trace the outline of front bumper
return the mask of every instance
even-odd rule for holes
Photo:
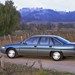
[[[4,48],[0,48],[0,52],[5,54],[6,53],[6,49]]]

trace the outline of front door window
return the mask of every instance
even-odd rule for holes
[[[40,45],[48,45],[49,43],[49,38],[47,37],[41,37],[39,44]]]
[[[34,37],[29,39],[26,41],[27,46],[28,45],[37,45],[39,38],[38,37]]]

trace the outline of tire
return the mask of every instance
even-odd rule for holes
[[[11,48],[12,49],[8,49],[6,53],[9,58],[16,58],[18,55],[15,49]]]
[[[52,52],[51,55],[52,59],[56,61],[62,60],[63,56],[62,52]]]

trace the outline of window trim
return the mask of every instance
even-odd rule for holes
[[[51,40],[53,43],[52,37],[49,37],[49,45],[52,46],[50,43]],[[53,44],[54,46],[54,43]]]

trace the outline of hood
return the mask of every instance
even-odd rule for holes
[[[8,44],[4,45],[5,47],[8,46],[18,46],[22,43],[18,42],[16,43]]]

